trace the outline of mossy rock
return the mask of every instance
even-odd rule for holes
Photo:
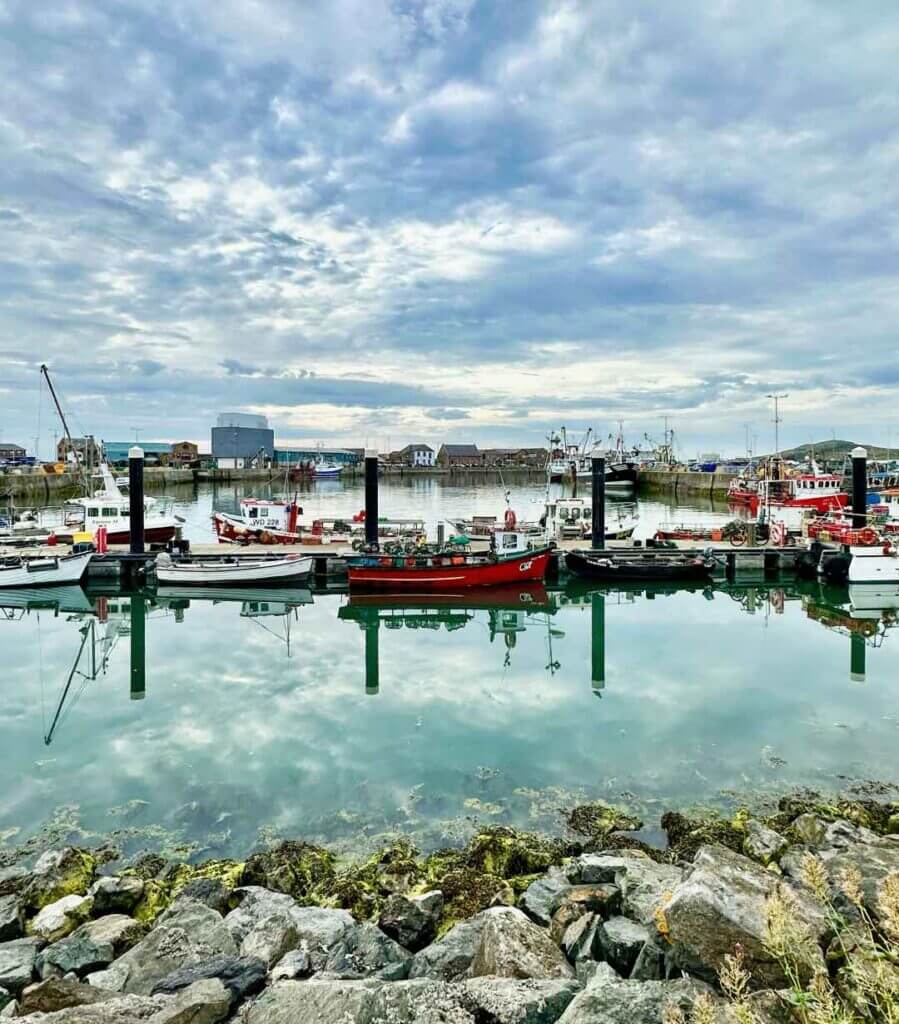
[[[601,836],[584,844],[580,852],[587,853],[603,853],[611,851],[630,850],[636,850],[643,853],[652,860],[658,862],[667,862],[670,858],[668,852],[652,846],[634,836],[618,833],[612,833],[605,836]]]
[[[359,920],[375,919],[387,899],[395,893],[406,893],[416,887],[425,876],[425,869],[418,857],[418,850],[408,839],[402,838],[382,848],[362,863],[351,865],[333,876],[326,878],[313,894],[316,902],[348,910]]]
[[[189,876],[174,886],[173,891],[175,896],[190,881],[205,879],[210,879],[221,883],[225,890],[229,893],[242,884],[245,867],[245,862],[229,859],[209,860],[191,868]]]
[[[778,804],[779,814],[770,819],[774,825],[786,828],[800,815],[810,813],[828,822],[844,819],[882,835],[890,834],[896,831],[899,824],[899,804],[892,802],[880,802],[869,799],[846,799],[840,798],[828,799],[815,792],[806,792],[781,798]]]
[[[324,848],[303,842],[286,840],[267,851],[255,854],[246,861],[241,874],[241,885],[256,885],[287,894],[302,904],[314,903],[313,892],[334,876],[335,872],[333,854]]]
[[[26,902],[30,910],[39,911],[49,904],[70,895],[85,895],[90,887],[95,877],[97,866],[96,858],[89,851],[74,847],[70,847],[62,851],[62,858],[59,864],[49,870],[46,874],[34,875],[26,893]]]
[[[605,838],[613,832],[635,830],[642,827],[642,821],[625,810],[601,801],[595,801],[590,803],[579,805],[566,813],[566,825],[568,830],[591,841]]]
[[[506,879],[522,875],[545,872],[549,867],[561,862],[568,852],[568,845],[561,840],[553,839],[503,826],[496,826],[480,830],[468,843],[463,853],[463,862],[468,868],[484,874]]]
[[[497,876],[480,872],[464,867],[451,870],[443,875],[438,886],[444,894],[444,910],[438,930],[438,937],[442,936],[456,924],[496,904],[515,905],[515,893],[509,882]]]
[[[145,880],[144,890],[140,900],[132,912],[132,916],[138,921],[144,924],[152,924],[163,911],[167,909],[173,900],[172,889],[170,884],[163,883],[155,879]]]
[[[745,835],[745,829],[736,827],[733,822],[714,817],[702,818],[691,818],[679,812],[666,812],[661,819],[661,825],[667,835],[669,844],[668,859],[691,861],[700,847],[707,844],[717,843],[742,854]]]
[[[132,876],[147,881],[155,878],[164,871],[168,863],[167,859],[156,853],[144,853],[139,856],[126,868],[119,873],[124,876]]]

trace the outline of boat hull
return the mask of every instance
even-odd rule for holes
[[[462,564],[422,567],[411,565],[383,565],[371,566],[351,563],[348,569],[348,582],[351,590],[377,590],[427,593],[437,591],[453,591],[475,587],[488,587],[507,586],[519,583],[540,583],[545,577],[551,555],[551,549],[542,549],[506,559],[469,563],[462,557]],[[382,562],[415,562],[419,559],[378,559]]]
[[[566,564],[569,570],[579,576],[589,579],[607,582],[624,581],[652,581],[691,582],[707,580],[711,577],[711,566],[702,561],[694,561],[673,563],[656,560],[638,563],[605,559],[600,556],[591,558],[576,552],[569,552],[566,556]]]
[[[214,512],[212,518],[215,531],[220,542],[244,544],[257,543],[269,545],[278,545],[295,544],[300,542],[300,533],[284,531],[269,527],[253,528],[246,526],[241,520],[221,512]]]
[[[307,579],[313,568],[313,558],[301,556],[290,556],[284,559],[266,560],[213,561],[167,562],[157,561],[156,574],[158,582],[165,585],[210,587],[233,586],[240,587],[284,585],[289,586]]]
[[[0,567],[0,588],[27,588],[76,584],[80,582],[86,571],[93,553],[88,552],[83,554],[34,559],[23,562],[20,566]]]

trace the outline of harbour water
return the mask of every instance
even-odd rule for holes
[[[387,833],[408,833],[425,849],[461,840],[478,824],[501,823],[559,832],[565,809],[594,798],[625,805],[651,827],[663,809],[701,804],[725,806],[803,785],[832,790],[855,780],[899,781],[899,633],[896,594],[870,609],[871,596],[788,581],[748,581],[721,588],[606,590],[581,585],[498,594],[472,593],[457,601],[364,599],[337,593],[242,593],[202,596],[173,593],[130,599],[75,592],[0,598],[0,649],[3,653],[0,843],[20,844],[49,826],[65,837],[113,833],[126,851],[154,848],[196,856],[239,855],[275,836],[303,837],[355,852]],[[503,510],[500,488],[417,480],[384,484],[381,505],[387,515],[427,517]],[[175,496],[189,538],[207,541],[209,511],[237,499],[235,492]],[[351,513],[362,505],[361,486],[326,484],[305,497],[305,508]],[[659,503],[640,503],[642,530],[662,520],[727,520],[727,509],[671,509]],[[519,517],[532,518],[543,490],[534,486],[512,494]]]

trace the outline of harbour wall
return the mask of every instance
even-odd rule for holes
[[[735,474],[725,473],[710,473],[690,471],[640,470],[638,474],[638,488],[648,493],[662,493],[672,495],[701,495],[711,497],[726,497],[730,482],[735,478]]]
[[[0,474],[0,507],[6,499],[18,505],[24,502],[37,503],[54,503],[82,494],[84,490],[80,477],[73,473],[50,474],[38,469],[31,471],[16,471]],[[180,485],[194,485],[197,470],[181,469],[158,467],[146,467],[143,482],[147,491],[158,491]]]

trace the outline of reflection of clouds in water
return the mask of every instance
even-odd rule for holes
[[[782,617],[749,616],[728,598],[685,594],[618,605],[607,599],[607,686],[597,701],[590,684],[590,609],[567,606],[550,621],[566,635],[553,641],[562,670],[550,676],[544,619],[531,618],[504,670],[502,637],[490,644],[486,611],[457,631],[380,630],[381,690],[375,698],[364,695],[364,635],[356,624],[337,620],[338,597],[317,598],[292,624],[292,659],[278,640],[239,615],[240,604],[192,602],[181,623],[154,617],[148,624],[147,700],[128,701],[128,643],[114,651],[109,676],[91,685],[70,713],[50,751],[56,760],[39,774],[30,766],[47,752],[40,740],[40,695],[33,623],[20,624],[10,670],[12,693],[19,693],[25,717],[14,723],[0,757],[0,770],[13,781],[0,803],[0,824],[32,824],[56,803],[80,802],[89,825],[108,829],[105,809],[138,797],[149,802],[147,818],[199,833],[226,814],[235,849],[245,849],[263,824],[289,834],[341,835],[366,823],[454,818],[482,805],[526,822],[529,800],[513,795],[516,788],[577,787],[612,798],[625,787],[642,795],[703,799],[720,790],[775,778],[794,783],[816,781],[848,768],[888,776],[896,728],[882,717],[892,710],[888,671],[897,661],[885,648],[869,658],[869,686],[857,690],[847,680],[849,642],[811,622],[792,601]],[[42,632],[45,679],[61,680],[78,639],[76,624],[57,621]],[[489,780],[478,779],[479,764],[503,771]],[[775,752],[777,766],[759,757],[763,747]],[[820,722],[847,722],[852,730],[829,729]]]

